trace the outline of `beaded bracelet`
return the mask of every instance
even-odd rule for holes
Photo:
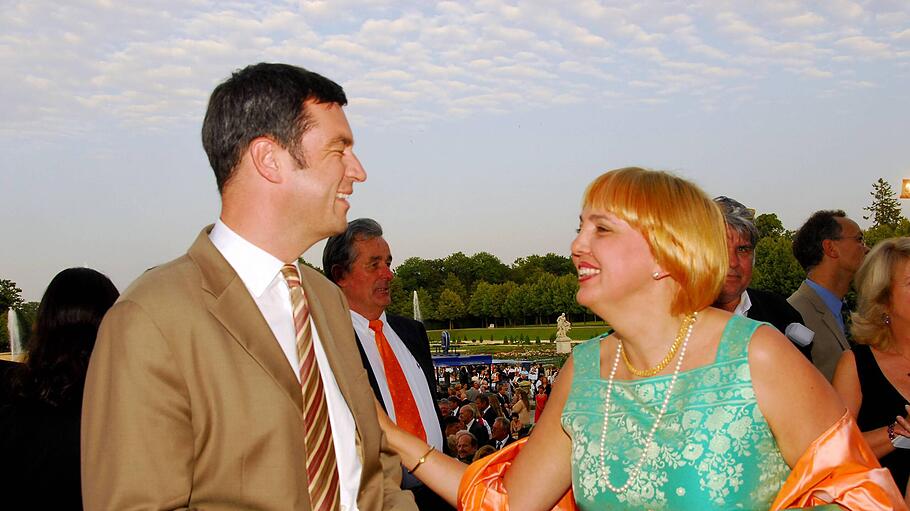
[[[889,441],[893,442],[895,439],[897,435],[896,436],[895,429],[896,423],[892,422],[887,428],[887,433]]]
[[[435,449],[433,446],[430,446],[429,450],[423,455],[419,458],[417,463],[412,469],[408,470],[408,473],[413,475],[416,470],[426,461],[428,457]]]

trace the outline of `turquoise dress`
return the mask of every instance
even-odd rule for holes
[[[600,466],[601,439],[608,382],[600,376],[600,347],[603,336],[588,341],[574,348],[574,380],[561,418],[563,427],[572,440],[572,483],[576,501],[580,510],[725,510],[734,509],[767,510],[790,472],[758,407],[752,386],[747,350],[750,338],[760,323],[734,315],[724,329],[714,363],[680,373],[665,414],[657,430],[651,447],[645,450],[647,436],[664,400],[672,375],[664,375],[632,381],[614,381],[604,452],[604,465],[611,484],[617,488],[625,484],[640,457],[646,458],[639,474],[626,492],[617,495],[604,484]]]

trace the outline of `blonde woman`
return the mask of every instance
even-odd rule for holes
[[[516,388],[511,409],[512,413],[517,413],[522,424],[523,429],[529,427],[531,423],[530,412],[530,405],[527,392],[524,388]]]
[[[691,183],[667,173],[627,167],[600,175],[585,192],[577,237],[572,245],[572,258],[580,277],[577,299],[616,330],[577,346],[563,367],[539,422],[526,442],[519,442],[467,467],[428,449],[425,443],[407,435],[382,418],[391,446],[400,453],[405,467],[462,509],[518,510],[575,509],[589,510],[780,509],[835,502],[857,509],[904,509],[903,499],[885,471],[880,469],[834,390],[817,370],[774,328],[710,307],[723,283],[728,265],[724,221],[716,205]],[[826,453],[821,460],[812,457],[819,449]]]
[[[903,237],[880,241],[866,257],[854,279],[859,298],[857,312],[852,315],[852,337],[859,345],[843,354],[835,370],[833,384],[854,416],[863,435],[884,467],[890,470],[900,490],[905,492],[910,474],[910,450],[896,448],[892,443],[900,437],[910,437],[910,424],[907,417],[907,398],[910,394],[910,238]]]

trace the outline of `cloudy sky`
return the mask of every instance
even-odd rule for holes
[[[762,212],[776,212],[791,230],[816,209],[839,207],[867,227],[861,217],[874,181],[882,176],[896,188],[910,173],[910,2],[899,0],[597,2],[468,0],[436,3],[363,0],[239,2],[195,0],[143,2],[102,0],[57,2],[0,0],[0,99],[3,105],[0,120],[0,277],[17,281],[27,299],[37,300],[54,274],[65,267],[87,265],[109,274],[121,290],[144,269],[179,255],[218,213],[218,194],[198,137],[209,91],[235,69],[258,61],[281,61],[306,67],[342,83],[351,101],[347,111],[369,179],[352,196],[351,218],[368,215],[382,222],[396,259],[489,251],[510,264],[518,256],[550,252],[568,254],[584,186],[603,170],[631,165],[668,169],[697,182],[711,195],[726,194]],[[318,264],[321,244],[305,255]]]

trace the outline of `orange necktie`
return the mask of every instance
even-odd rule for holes
[[[375,338],[377,347],[382,360],[388,386],[393,403],[397,425],[406,431],[426,441],[426,435],[418,409],[407,380],[395,355],[382,329],[383,324],[381,320],[371,320],[368,327],[375,332]]]

